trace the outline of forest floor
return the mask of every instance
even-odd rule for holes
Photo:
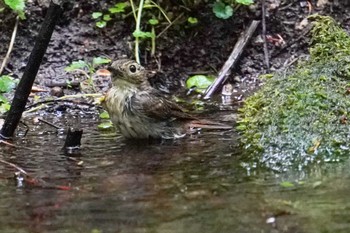
[[[186,18],[179,20],[157,39],[156,59],[149,56],[149,43],[143,43],[141,47],[141,63],[148,68],[160,71],[159,79],[154,82],[172,90],[177,90],[181,87],[188,74],[202,72],[214,74],[219,71],[230,54],[238,38],[249,25],[253,19],[261,19],[261,3],[256,3],[254,7],[239,9],[234,16],[226,20],[216,18],[209,5],[199,6],[194,10],[185,12],[186,17],[193,16],[198,19],[198,24],[193,26],[186,24]],[[91,16],[92,12],[105,9],[108,4],[97,1],[87,1],[79,0],[65,13],[56,28],[36,80],[36,84],[49,89],[53,86],[48,83],[72,81],[77,78],[63,69],[73,61],[81,60],[90,61],[95,57],[103,56],[115,59],[122,57],[133,58],[132,45],[133,39],[131,35],[134,30],[133,17],[111,23],[102,29],[97,28]],[[269,54],[270,72],[282,69],[308,54],[307,48],[310,38],[305,32],[307,25],[306,19],[309,15],[317,13],[334,17],[344,28],[350,30],[350,10],[346,1],[333,1],[321,7],[317,7],[317,1],[291,1],[269,0],[266,4],[266,26],[267,42]],[[47,9],[36,1],[28,2],[25,20],[20,21],[18,32],[12,53],[4,74],[10,73],[15,77],[20,78],[24,69]],[[267,72],[264,57],[261,23],[252,39],[244,51],[238,63],[232,71],[229,79],[239,93],[244,89],[254,89],[258,84],[257,77]],[[8,17],[0,24],[2,28],[0,38],[0,57],[2,60],[6,53],[15,21],[13,17]]]

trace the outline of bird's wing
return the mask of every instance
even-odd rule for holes
[[[161,120],[165,120],[173,118],[180,119],[196,119],[189,114],[185,113],[182,108],[175,103],[160,94],[156,92],[151,93],[147,92],[141,92],[134,96],[133,97],[135,102],[134,106],[137,110],[141,111],[146,115],[151,118],[153,118]]]

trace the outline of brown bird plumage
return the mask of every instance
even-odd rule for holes
[[[137,138],[141,139],[156,138],[170,139],[183,137],[190,132],[191,126],[203,128],[228,129],[232,127],[209,121],[200,120],[189,114],[184,112],[181,107],[164,96],[156,89],[151,86],[147,78],[147,71],[140,65],[132,60],[122,59],[113,62],[109,69],[112,74],[112,88],[107,92],[103,104],[110,116],[111,120],[115,126],[122,134],[125,138]]]

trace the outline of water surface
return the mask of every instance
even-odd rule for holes
[[[207,132],[184,139],[159,143],[137,143],[123,140],[121,136],[113,132],[102,132],[97,129],[98,119],[84,118],[80,122],[84,132],[80,154],[71,161],[62,150],[65,135],[45,125],[32,126],[27,137],[15,139],[16,148],[4,146],[0,149],[1,157],[22,167],[28,172],[53,184],[73,186],[74,190],[68,191],[38,187],[17,187],[13,179],[14,169],[1,163],[0,198],[0,232],[66,232],[70,233],[81,232],[87,233],[108,232],[155,232],[164,233],[197,232],[205,233],[258,232],[350,232],[350,204],[349,200],[350,166],[349,161],[334,164],[318,165],[296,171],[291,169],[283,172],[272,171],[262,167],[248,167],[237,145],[236,135],[233,131],[225,132]],[[68,116],[53,123],[64,125],[71,120]],[[81,166],[77,161],[84,161]]]

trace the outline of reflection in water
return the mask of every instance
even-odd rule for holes
[[[296,172],[292,171],[276,174],[258,167],[249,171],[245,167],[237,148],[234,132],[208,132],[185,139],[160,143],[138,143],[125,141],[120,137],[112,133],[97,132],[96,125],[91,126],[91,120],[83,120],[84,133],[80,158],[84,163],[82,168],[63,154],[62,147],[65,137],[54,132],[43,133],[38,137],[38,130],[47,131],[39,127],[24,140],[15,142],[22,148],[1,148],[2,157],[21,166],[29,172],[56,184],[71,185],[79,190],[65,191],[36,188],[16,188],[11,178],[13,170],[0,164],[1,168],[0,228],[0,232],[158,232],[162,233],[173,232],[294,232],[320,232],[324,230],[331,232],[349,232],[349,207],[347,203],[349,176],[349,166],[345,164],[331,164],[326,167],[313,167],[308,170]],[[280,185],[288,183],[289,187]]]

